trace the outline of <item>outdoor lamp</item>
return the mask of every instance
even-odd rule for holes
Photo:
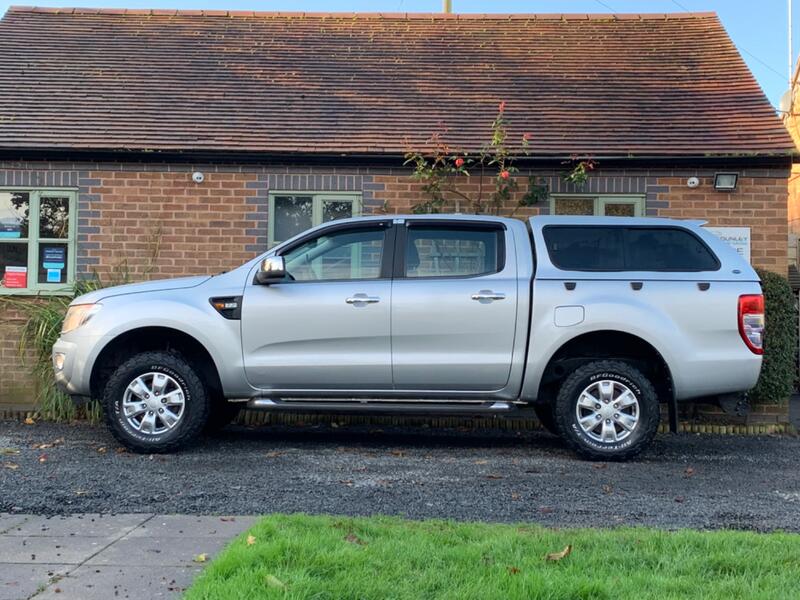
[[[714,181],[714,188],[718,191],[734,191],[737,185],[738,177],[738,173],[716,173]]]

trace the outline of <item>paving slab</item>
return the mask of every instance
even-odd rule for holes
[[[33,518],[33,515],[20,514],[0,513],[0,534],[4,533],[12,529],[25,523],[28,519]]]
[[[143,537],[156,535],[161,537],[178,536],[206,537],[233,538],[253,526],[257,521],[259,517],[249,516],[200,516],[178,515],[156,515],[131,532],[127,537]]]
[[[23,600],[30,597],[49,583],[55,578],[65,575],[74,566],[63,564],[0,564],[0,600]]]
[[[107,538],[66,536],[50,537],[23,537],[3,535],[0,539],[0,563],[42,564],[46,563],[79,565],[114,541]],[[1,569],[6,565],[0,565]]]
[[[28,537],[72,537],[70,536],[113,538],[120,537],[149,520],[153,515],[140,514],[102,515],[98,514],[83,514],[66,516],[31,516],[22,522],[13,526],[5,531],[5,535]]]
[[[85,565],[78,568],[43,591],[35,596],[35,600],[91,600],[128,599],[145,600],[168,598],[179,598],[190,585],[192,581],[202,570],[200,566],[191,567],[93,566]]]
[[[153,536],[137,536],[120,539],[98,554],[87,561],[86,565],[127,566],[151,566],[155,567],[170,566],[191,566],[196,564],[194,558],[201,554],[207,554],[210,559],[230,541],[225,537]]]

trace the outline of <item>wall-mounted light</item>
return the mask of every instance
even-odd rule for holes
[[[718,191],[734,191],[736,188],[738,180],[738,173],[716,173],[714,181],[714,188]]]

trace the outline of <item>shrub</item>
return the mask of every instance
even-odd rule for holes
[[[750,391],[750,400],[754,403],[786,403],[793,390],[793,384],[796,370],[797,336],[798,325],[796,300],[788,281],[785,277],[769,271],[758,270],[765,299],[765,342],[763,366],[757,385]]]
[[[69,396],[58,390],[54,384],[51,356],[52,347],[60,335],[61,327],[69,304],[75,297],[98,289],[133,282],[132,273],[125,262],[114,268],[106,281],[101,280],[96,274],[90,279],[79,281],[68,294],[56,295],[11,296],[0,299],[0,304],[18,311],[24,316],[25,320],[20,333],[20,339],[18,345],[19,353],[24,365],[28,356],[32,354],[33,360],[31,371],[35,385],[35,399],[38,417],[45,420],[59,422],[68,422],[78,418],[84,418],[93,423],[99,422],[102,414],[98,401],[92,401],[78,408]]]

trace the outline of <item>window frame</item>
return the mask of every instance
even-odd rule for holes
[[[0,186],[0,192],[20,192],[27,193],[29,198],[28,217],[28,238],[0,238],[0,244],[27,243],[27,288],[14,288],[0,287],[0,296],[23,295],[67,295],[72,293],[76,281],[77,257],[78,204],[77,200],[78,192],[77,188],[39,188],[19,186]],[[40,205],[42,197],[68,197],[68,227],[67,238],[52,238],[40,237]],[[41,243],[59,243],[67,246],[66,279],[65,283],[38,283],[38,274],[39,248]]]
[[[351,217],[362,215],[362,193],[355,191],[322,191],[270,190],[268,204],[268,244],[266,248],[270,249],[287,240],[275,240],[275,201],[278,196],[304,196],[311,197],[312,203],[312,218],[311,228],[322,224],[323,206],[325,201],[350,201],[352,208]]]
[[[506,236],[507,228],[503,223],[488,221],[470,221],[439,219],[417,219],[408,221],[403,225],[396,226],[398,231],[395,239],[393,279],[412,281],[451,280],[462,280],[493,276],[499,274],[505,269],[507,264],[506,247]],[[496,270],[470,275],[441,275],[418,277],[407,277],[406,272],[406,254],[408,239],[408,230],[416,227],[421,228],[450,228],[454,230],[484,229],[497,231],[497,257]]]
[[[542,233],[549,262],[558,270],[563,272],[618,273],[711,273],[719,271],[722,265],[720,260],[716,253],[697,233],[687,228],[668,225],[614,225],[604,224],[566,225],[555,224],[543,226]],[[629,254],[628,249],[627,232],[632,229],[665,230],[675,230],[683,232],[693,237],[703,247],[715,261],[716,269],[668,269],[634,270],[628,267]],[[596,228],[621,230],[622,236],[622,254],[623,268],[619,269],[567,268],[561,266],[554,259],[546,233],[549,229],[566,229],[569,228]]]
[[[550,214],[558,216],[555,207],[557,200],[574,198],[589,199],[593,200],[593,211],[592,215],[561,215],[564,216],[588,216],[607,217],[602,212],[606,204],[630,204],[634,206],[634,213],[633,217],[640,217],[644,216],[646,208],[645,203],[647,198],[643,195],[637,194],[579,194],[560,193],[556,194],[551,194],[549,201]]]

